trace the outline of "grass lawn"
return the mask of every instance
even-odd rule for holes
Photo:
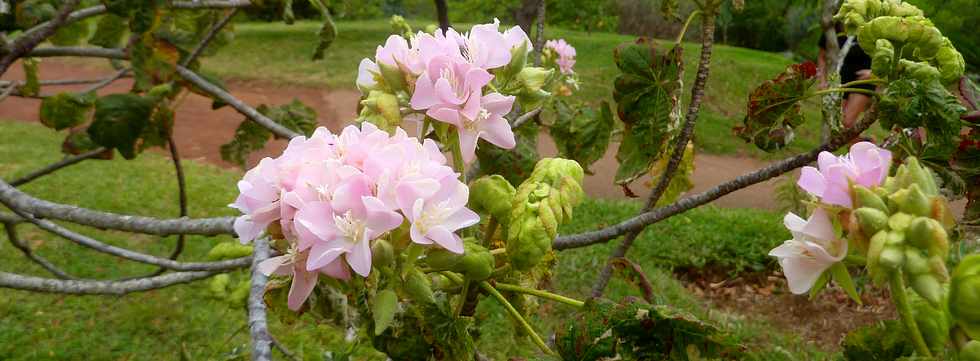
[[[391,34],[387,20],[338,21],[338,36],[323,61],[314,62],[309,59],[316,44],[316,33],[321,25],[310,21],[286,25],[280,22],[266,23],[236,23],[236,40],[203,63],[207,71],[228,78],[247,79],[299,85],[353,88],[359,59],[373,56],[375,48]],[[756,85],[775,76],[793,62],[782,55],[722,45],[716,45],[702,110],[696,133],[696,143],[703,151],[718,154],[740,154],[762,157],[770,156],[732,135],[731,129],[744,115],[747,94]],[[576,96],[593,104],[603,99],[611,100],[612,83],[618,73],[612,57],[614,48],[622,43],[633,41],[634,36],[605,33],[590,33],[550,27],[546,31],[547,37],[561,37],[577,48],[578,59],[575,67],[583,87]],[[797,139],[786,151],[778,152],[777,156],[809,149],[816,145],[819,138],[819,113],[814,102],[805,108],[809,122],[798,129]],[[700,44],[684,43],[685,85],[689,87],[694,81]],[[464,30],[470,26],[458,25]]]
[[[51,295],[0,289],[0,360],[82,359],[101,360],[228,360],[247,359],[247,334],[244,310],[210,298],[207,281],[120,297]],[[648,229],[628,256],[643,266],[653,283],[658,303],[674,305],[720,323],[745,343],[757,359],[774,360],[824,359],[828,355],[755,319],[709,310],[671,275],[669,267],[721,267],[735,271],[768,267],[765,250],[786,237],[777,215],[763,211],[729,210],[708,207],[691,211]],[[26,185],[23,190],[40,198],[97,209],[172,218],[177,212],[176,189],[170,160],[152,151],[134,160],[88,161]],[[104,279],[143,274],[154,269],[92,252],[23,224],[17,229],[37,252],[77,276]],[[0,120],[0,176],[8,180],[56,160],[62,136],[39,125]],[[234,212],[225,206],[236,196],[235,182],[242,174],[188,160],[187,167],[192,217],[230,215]],[[583,299],[613,244],[561,252],[554,273],[554,290]],[[322,359],[323,352],[340,348],[341,332],[327,324],[317,324],[306,315],[290,325],[270,318],[272,333],[293,350],[309,359]],[[513,326],[495,302],[483,302],[477,315],[485,325],[481,330],[480,349],[496,357],[523,355],[536,360],[531,343],[514,340]],[[588,230],[629,217],[640,205],[634,202],[595,201],[578,207],[573,221],[562,228],[563,233]],[[175,240],[71,227],[108,242],[159,255],[168,254]],[[0,235],[0,270],[47,277],[43,270],[26,260]],[[572,311],[565,306],[543,303],[534,320],[539,330],[551,330]],[[216,242],[233,241],[230,237],[190,237],[182,260],[200,260]],[[624,283],[614,280],[607,295],[613,299],[640,294]],[[358,360],[383,360],[367,347],[361,349]],[[240,271],[231,277],[240,279],[245,275]]]

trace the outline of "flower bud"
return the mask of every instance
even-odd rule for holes
[[[862,233],[866,235],[873,235],[886,228],[888,223],[889,218],[887,214],[879,209],[868,207],[862,207],[854,211],[854,215],[858,222]]]
[[[431,280],[416,268],[412,268],[408,270],[404,276],[404,289],[410,298],[417,302],[424,303],[435,303],[435,299],[431,287]]]
[[[861,208],[866,207],[878,210],[887,214],[889,210],[884,200],[873,191],[863,186],[855,184],[852,189],[857,203],[855,206]]]
[[[364,120],[370,121],[382,129],[389,131],[401,125],[402,117],[398,98],[393,94],[375,90],[369,92],[368,97],[361,101],[363,107],[359,115]]]
[[[950,322],[946,316],[936,304],[931,304],[918,299],[913,298],[912,303],[912,309],[913,317],[926,344],[933,353],[940,354],[942,353],[949,339]]]
[[[916,184],[920,187],[922,192],[927,196],[935,196],[939,194],[938,190],[938,186],[935,179],[930,170],[922,166],[916,158],[912,157],[909,157],[905,160],[908,167],[907,179],[905,181],[905,186],[911,186],[912,184]]]
[[[538,67],[524,67],[517,75],[517,79],[522,86],[522,90],[521,92],[529,95],[538,93],[544,90],[544,87],[552,76],[555,70],[551,69],[546,69]]]
[[[390,243],[383,239],[378,239],[373,242],[371,249],[372,257],[372,263],[378,266],[386,266],[394,264],[394,253],[393,248]]]
[[[964,258],[954,271],[951,279],[948,303],[949,310],[954,320],[972,339],[980,340],[980,293],[980,254],[973,254]]]
[[[500,224],[506,225],[509,219],[511,208],[511,202],[516,192],[515,188],[504,178],[499,175],[492,175],[479,178],[473,181],[470,185],[470,194],[468,206],[476,212],[484,213],[488,213],[497,219]]]
[[[878,264],[887,269],[894,270],[901,268],[904,263],[904,256],[903,247],[899,246],[891,245],[886,244],[879,257]]]
[[[911,184],[908,188],[900,190],[892,194],[891,199],[899,206],[899,211],[913,215],[920,216],[929,216],[932,210],[932,205],[930,200],[922,190],[918,184]]]
[[[377,64],[380,70],[382,78],[390,91],[395,92],[406,89],[407,85],[405,75],[400,68],[386,64],[383,62],[378,62]]]
[[[945,256],[948,251],[948,236],[945,230],[939,222],[933,219],[924,217],[918,217],[910,223],[907,233],[907,237],[910,244],[920,249],[927,250],[932,254],[936,254]]]
[[[484,247],[478,244],[471,238],[464,239],[464,253],[458,254],[442,249],[434,249],[428,253],[425,259],[427,264],[431,267],[438,270],[447,270],[458,273],[463,274],[465,279],[476,281],[487,279],[494,269],[494,259],[492,254]]]
[[[524,217],[512,219],[510,229],[508,233],[507,252],[508,257],[513,267],[518,270],[528,270],[540,262],[548,250],[550,250],[553,238],[549,236],[548,232],[540,219],[535,212],[527,212]]]
[[[907,229],[914,217],[908,214],[899,212],[891,215],[888,221],[888,225],[891,230],[898,231],[903,231]]]
[[[867,266],[869,270],[872,274],[877,274],[880,256],[885,247],[889,232],[884,230],[878,232],[871,237],[869,244],[867,256],[868,257]]]
[[[905,262],[904,266],[905,272],[909,274],[909,276],[927,274],[931,273],[931,268],[929,262],[919,249],[911,247],[905,247]]]
[[[943,289],[936,277],[931,274],[927,273],[926,274],[914,275],[910,275],[911,285],[912,289],[919,295],[926,300],[932,305],[938,307],[940,304],[942,297]]]

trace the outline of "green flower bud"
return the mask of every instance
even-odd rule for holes
[[[426,257],[426,262],[430,267],[440,270],[447,270],[462,274],[468,280],[478,281],[487,279],[494,270],[495,261],[493,255],[484,247],[474,242],[472,238],[464,240],[464,254],[456,254],[443,249],[435,249],[429,252]]]
[[[244,306],[249,295],[251,283],[250,285],[249,279],[242,279],[234,289],[230,293],[228,296],[227,301],[230,305],[238,307]]]
[[[392,245],[384,239],[378,239],[373,242],[371,249],[372,255],[372,263],[377,266],[388,266],[394,264],[395,257]]]
[[[525,41],[521,46],[515,47],[511,49],[511,60],[506,66],[494,72],[498,81],[502,83],[506,83],[524,69],[527,64],[527,55],[528,45]]]
[[[389,23],[391,27],[394,34],[398,34],[407,37],[405,38],[411,37],[412,33],[411,27],[406,20],[402,16],[398,15],[393,15],[390,20]]]
[[[948,241],[948,236],[945,230],[939,222],[933,219],[924,217],[919,217],[912,221],[907,231],[908,240],[910,244],[920,249],[927,250],[932,254],[936,254],[944,256],[947,254],[949,246]]]
[[[862,233],[866,235],[873,235],[886,228],[887,227],[889,218],[887,214],[879,209],[867,207],[855,209],[854,214],[860,227]]]
[[[972,340],[967,342],[962,349],[961,348],[958,355],[960,361],[980,361],[980,340]]]
[[[942,354],[949,339],[950,322],[946,316],[936,304],[931,304],[918,299],[913,298],[912,302],[912,309],[913,317],[927,345],[932,352],[936,354]]]
[[[861,208],[866,207],[876,209],[887,214],[890,212],[884,200],[873,191],[860,185],[854,185],[852,189],[857,202],[856,207]]]
[[[225,299],[228,295],[228,291],[227,289],[230,282],[230,275],[223,273],[214,276],[211,279],[208,286],[208,289],[212,297],[219,299]]]
[[[932,209],[932,205],[930,200],[922,190],[918,184],[912,184],[908,187],[892,194],[891,199],[899,206],[899,211],[913,215],[920,216],[926,216],[930,215]]]
[[[888,237],[889,232],[884,230],[878,232],[871,237],[869,244],[867,258],[868,256],[867,267],[872,274],[879,275],[878,268],[880,256],[885,247]]]
[[[929,197],[939,195],[938,186],[935,179],[930,170],[922,166],[916,158],[912,157],[906,158],[906,163],[908,170],[906,175],[906,179],[902,180],[903,186],[908,187],[913,184],[917,184],[925,195]]]
[[[528,270],[540,262],[543,257],[551,248],[551,243],[553,239],[549,234],[546,228],[539,217],[535,213],[520,219],[512,219],[510,229],[508,233],[507,252],[508,257],[513,267],[518,270]]]
[[[937,277],[940,282],[946,282],[949,280],[949,276],[945,261],[946,255],[931,255],[927,261],[929,265],[931,274]]]
[[[927,272],[926,274],[910,275],[911,287],[917,294],[934,306],[939,306],[942,298],[943,288],[935,276]]]
[[[893,44],[889,40],[883,39],[877,39],[875,43],[876,44],[875,49],[872,55],[872,72],[881,77],[886,78],[891,72],[895,56]]]
[[[396,66],[391,66],[379,61],[377,64],[380,70],[382,78],[390,91],[395,92],[402,90],[407,89],[407,84],[404,73]]]
[[[546,69],[538,67],[524,67],[517,75],[517,79],[522,87],[522,92],[528,94],[534,94],[540,92],[547,83],[554,73],[554,69]]]
[[[931,273],[931,268],[928,260],[922,253],[922,251],[912,247],[905,247],[905,262],[904,267],[906,272],[909,276],[927,274]]]
[[[417,302],[426,303],[435,303],[435,299],[431,287],[431,280],[417,268],[413,268],[406,271],[403,282],[404,282],[404,290],[410,298]]]
[[[470,194],[468,206],[475,211],[479,213],[487,213],[495,217],[500,224],[506,225],[509,219],[512,206],[511,202],[516,192],[515,188],[504,178],[499,175],[482,176],[470,183]]]
[[[887,233],[886,246],[891,246],[900,247],[904,245],[905,241],[905,236],[904,232],[900,231],[893,230]]]
[[[898,231],[903,231],[908,228],[908,227],[914,218],[913,216],[908,214],[899,212],[892,215],[891,216],[888,221],[888,225],[891,230]]]
[[[905,256],[903,251],[903,247],[899,246],[889,245],[886,244],[879,257],[878,264],[887,269],[894,270],[901,268],[905,260]]]
[[[206,258],[211,261],[224,260],[238,258],[249,256],[252,254],[252,246],[247,245],[243,245],[237,242],[224,242],[216,244],[208,253]]]
[[[980,340],[980,293],[980,254],[973,254],[964,258],[954,271],[951,279],[948,303],[950,313],[956,322],[972,339]]]
[[[401,125],[402,119],[398,98],[393,94],[375,90],[369,93],[368,97],[361,101],[362,107],[360,114],[361,120],[366,120],[376,125],[380,128],[387,131],[393,131],[394,128]]]

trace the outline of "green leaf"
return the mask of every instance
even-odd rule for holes
[[[607,149],[615,123],[607,101],[601,102],[598,113],[592,108],[580,104],[573,106],[560,99],[554,102],[555,114],[555,120],[548,130],[557,147],[561,157],[577,161],[585,168],[603,157]]]
[[[27,0],[14,3],[14,12],[16,24],[23,29],[27,29],[48,20],[52,19],[57,14],[57,8],[50,1],[44,0]]]
[[[337,34],[337,29],[335,24],[329,14],[327,13],[322,26],[318,33],[319,42],[313,54],[312,60],[323,60],[326,49],[328,49],[335,39]]]
[[[852,278],[843,262],[836,262],[830,269],[833,279],[837,285],[843,288],[846,293],[857,303],[861,306],[862,302],[860,296],[858,293]]]
[[[809,297],[812,301],[827,285],[830,281],[831,277],[830,273],[825,271],[819,277],[813,286],[809,289]]]
[[[88,37],[90,27],[88,21],[76,21],[62,26],[52,36],[47,39],[49,41],[54,45],[59,46],[74,46],[80,44],[84,38]]]
[[[124,36],[128,29],[126,19],[117,15],[111,14],[107,14],[100,19],[97,25],[94,33],[88,41],[89,44],[107,48],[114,48],[119,46]]]
[[[93,141],[86,129],[70,129],[68,134],[62,144],[62,153],[76,155],[99,148],[100,146]],[[102,158],[107,159],[111,159],[112,155],[111,151],[107,151]]]
[[[149,34],[144,34],[139,41],[134,43],[130,51],[134,78],[134,89],[138,91],[147,91],[155,85],[169,82],[174,79],[177,61],[181,58],[178,50],[174,45],[163,39],[155,38]]]
[[[678,199],[685,193],[693,189],[694,185],[693,180],[695,167],[694,160],[694,155],[695,149],[693,143],[689,142],[686,147],[680,163],[665,191],[660,199],[657,203],[657,206],[666,205],[672,203]],[[669,161],[669,157],[664,157],[656,162],[650,169],[651,180],[652,184],[647,184],[652,187],[658,182]]]
[[[125,93],[123,94],[111,94],[98,99],[95,104],[95,113],[94,120],[88,129],[88,133],[94,142],[104,147],[117,149],[124,158],[131,159],[135,157],[137,152],[137,143],[152,114],[155,104],[150,100],[135,94]]]
[[[676,46],[664,54],[659,54],[653,42],[641,37],[635,43],[625,44],[617,48],[614,54],[616,63],[621,72],[615,81],[613,96],[617,104],[617,113],[624,126],[623,138],[616,157],[620,164],[615,177],[616,184],[627,185],[640,176],[646,173],[655,161],[662,157],[669,142],[679,129],[683,70],[682,47]]]
[[[372,314],[374,321],[374,336],[381,335],[393,323],[398,306],[398,298],[396,293],[390,289],[380,290],[375,296],[372,310]]]
[[[929,140],[916,156],[930,160],[949,159],[956,147],[956,140],[959,135],[962,125],[959,117],[966,112],[966,108],[959,104],[959,100],[942,86],[937,79],[923,81],[912,79],[900,79],[890,83],[882,92],[878,105],[880,123],[883,129],[924,127],[927,131]]]
[[[237,128],[233,139],[220,147],[220,151],[222,159],[229,162],[237,164],[243,167],[245,166],[248,155],[255,151],[262,149],[271,137],[272,133],[257,123],[246,119]]]
[[[35,96],[39,94],[40,88],[40,84],[38,76],[38,65],[40,61],[34,58],[24,58],[22,62],[22,66],[25,74],[25,84],[19,87],[18,90],[22,96]]]
[[[162,147],[167,146],[169,140],[172,134],[174,123],[174,111],[169,105],[164,102],[159,102],[156,107],[150,119],[140,136],[142,141],[139,148],[141,151],[151,147]]]
[[[50,128],[58,130],[74,127],[83,123],[87,120],[90,111],[95,103],[96,97],[95,93],[81,93],[63,92],[43,99],[40,108],[40,119],[41,123]]]
[[[291,103],[283,105],[271,107],[266,105],[262,105],[257,108],[259,112],[289,129],[310,136],[317,127],[316,115],[316,110],[306,105],[295,98]]]
[[[782,73],[774,79],[766,81],[750,93],[746,115],[741,125],[734,127],[735,133],[747,142],[752,142],[759,148],[765,151],[772,151],[780,149],[787,145],[795,136],[793,129],[804,122],[800,103],[805,97],[808,91],[816,81],[816,66],[811,62],[791,65]]]

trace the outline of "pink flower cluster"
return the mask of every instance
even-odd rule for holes
[[[463,242],[455,231],[479,223],[479,216],[467,208],[468,187],[460,181],[435,143],[428,138],[421,142],[398,128],[393,136],[367,122],[360,126],[348,126],[337,136],[319,127],[310,138],[294,137],[282,155],[275,159],[265,158],[238,183],[240,195],[232,206],[244,214],[235,220],[234,227],[243,244],[253,240],[276,222],[291,246],[287,254],[264,261],[259,269],[266,274],[293,275],[288,301],[290,309],[298,309],[313,290],[320,272],[336,279],[350,279],[350,270],[366,278],[371,272],[371,242],[406,222],[410,224],[409,236],[414,243],[439,246],[455,253],[463,253]]]
[[[818,157],[818,168],[807,166],[802,169],[798,185],[809,193],[819,198],[824,203],[848,208],[852,207],[850,183],[858,184],[867,187],[874,187],[882,184],[887,176],[891,165],[892,155],[890,151],[882,149],[870,142],[859,142],[851,146],[849,153],[843,156],[836,156],[829,152],[821,152]]]
[[[549,49],[555,52],[558,57],[556,61],[562,74],[574,74],[573,67],[576,61],[576,49],[569,44],[563,39],[558,39],[556,40],[549,40],[544,44],[545,49]]]
[[[494,92],[486,92],[485,88],[495,76],[491,72],[510,63],[514,52],[524,46],[525,54],[531,50],[531,44],[526,34],[517,26],[500,32],[498,20],[493,23],[474,26],[468,34],[461,34],[450,28],[445,33],[438,29],[435,34],[420,32],[409,40],[397,35],[390,36],[384,45],[377,48],[374,61],[367,59],[361,60],[357,83],[360,88],[369,88],[376,85],[381,73],[381,66],[400,71],[412,89],[410,103],[412,110],[423,111],[431,118],[455,126],[460,137],[464,162],[470,163],[474,158],[477,141],[481,138],[499,147],[510,149],[516,145],[514,135],[507,121],[504,117],[512,108],[515,98]]]

